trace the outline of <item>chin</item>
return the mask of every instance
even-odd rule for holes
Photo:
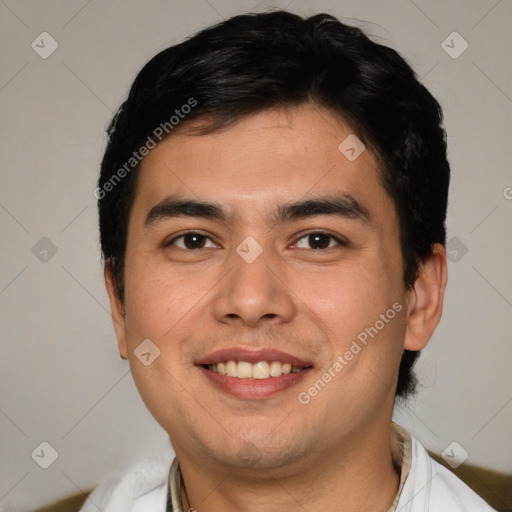
[[[260,471],[264,470],[270,472],[274,475],[276,471],[292,468],[303,460],[307,458],[307,452],[311,453],[312,447],[307,447],[304,438],[297,434],[295,440],[289,435],[282,437],[278,437],[267,430],[262,434],[258,435],[254,432],[250,433],[245,432],[242,437],[226,439],[214,448],[209,450],[213,459],[229,467],[247,471],[254,476],[254,471]]]

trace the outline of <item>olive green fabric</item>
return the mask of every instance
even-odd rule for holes
[[[458,469],[453,469],[443,460],[441,456],[431,452],[429,452],[432,458],[451,471],[471,488],[495,509],[501,512],[512,512],[512,475],[508,475],[495,471],[468,464],[462,464]],[[69,497],[47,506],[36,510],[35,512],[78,512],[92,490],[92,489]]]
[[[50,505],[35,510],[34,512],[78,512],[86,500],[92,489],[91,489],[68,497],[60,500]]]

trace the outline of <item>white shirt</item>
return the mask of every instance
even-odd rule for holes
[[[451,472],[432,459],[424,447],[403,428],[393,423],[392,427],[400,452],[398,455],[401,472],[399,488],[394,501],[388,512],[490,512],[495,511],[489,505]],[[144,461],[113,477],[102,483],[94,489],[79,512],[97,512],[98,508],[104,512],[166,512],[167,497],[170,489],[174,512],[185,512],[181,505],[181,476],[177,459],[171,463],[169,458]]]

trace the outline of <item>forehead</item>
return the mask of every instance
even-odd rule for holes
[[[299,107],[265,111],[245,118],[226,129],[212,134],[200,135],[184,130],[175,133],[163,141],[145,157],[141,165],[133,211],[143,214],[170,195],[198,199],[222,204],[224,212],[234,221],[249,217],[254,218],[258,212],[269,211],[278,205],[301,199],[330,195],[348,195],[371,210],[394,211],[394,205],[383,189],[380,178],[380,169],[375,155],[361,143],[349,125],[332,112],[315,105],[303,105]]]

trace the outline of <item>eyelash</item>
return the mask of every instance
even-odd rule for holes
[[[298,238],[294,244],[295,245],[301,240],[310,236],[319,234],[327,236],[333,239],[337,242],[339,246],[346,247],[348,243],[344,240],[343,240],[329,232],[320,230],[316,230],[303,234]],[[167,247],[172,246],[178,240],[188,235],[198,235],[205,238],[209,239],[211,242],[215,243],[211,238],[211,237],[205,234],[198,231],[187,231],[169,241],[164,244],[166,248]],[[324,249],[308,249],[314,251],[325,251],[329,249],[333,249],[335,247],[328,247]],[[203,248],[195,249],[191,249],[178,247],[181,249],[187,251],[195,251],[200,250]]]

